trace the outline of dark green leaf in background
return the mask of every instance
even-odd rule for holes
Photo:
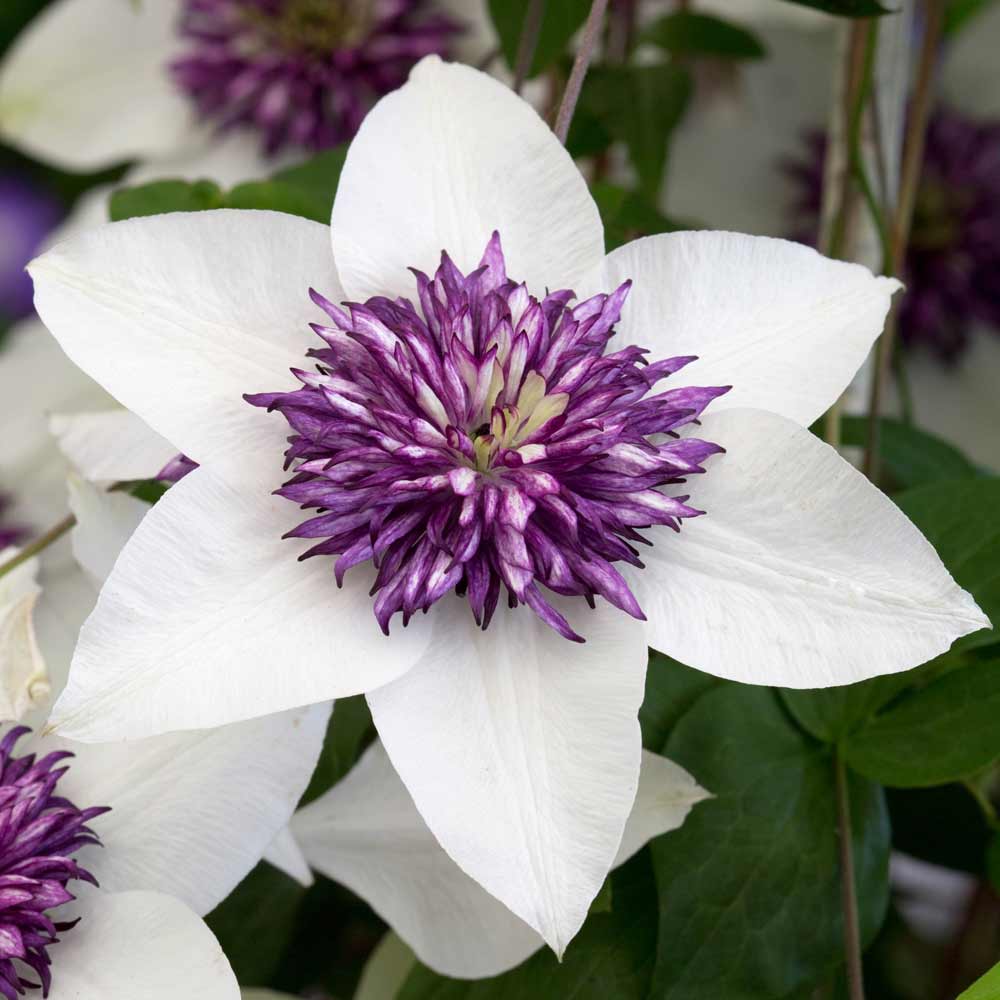
[[[656,939],[656,898],[648,853],[643,851],[612,875],[611,912],[594,912],[568,947],[561,964],[550,950],[542,949],[513,971],[493,979],[472,982],[446,979],[419,965],[411,974],[397,1000],[609,1000],[647,1000]]]
[[[242,183],[226,194],[212,181],[163,180],[117,190],[111,195],[110,212],[112,221],[164,213],[222,208],[253,209],[278,211],[311,219],[323,223],[329,223],[335,193],[346,154],[346,148],[342,147],[319,154],[302,165],[279,172],[267,180]]]
[[[363,694],[336,700],[329,723],[322,751],[311,781],[302,798],[301,805],[305,805],[317,798],[339,781],[351,770],[363,751],[376,735],[367,703]]]
[[[750,60],[764,58],[767,49],[752,31],[712,15],[683,11],[676,11],[656,21],[643,32],[642,40],[656,45],[675,56],[684,57],[710,57],[737,60]]]
[[[980,479],[935,484],[899,494],[894,499],[932,544],[959,585],[971,593],[982,610],[995,623],[1000,623],[1000,479]],[[991,645],[999,640],[996,631],[984,629],[958,640],[955,649],[967,649]]]
[[[644,747],[657,753],[661,753],[669,735],[676,724],[701,696],[723,682],[709,674],[692,669],[655,650],[650,650],[644,698],[639,714]]]
[[[605,247],[610,250],[640,237],[661,233],[695,229],[696,225],[669,219],[663,215],[640,195],[620,186],[598,181],[590,190],[600,212],[605,229]]]
[[[615,139],[624,143],[639,181],[639,191],[648,204],[656,204],[667,159],[669,136],[684,115],[691,97],[693,87],[690,75],[683,67],[670,62],[639,66],[613,66],[595,67],[589,74],[581,96],[584,118],[591,116]]]
[[[1000,659],[973,665],[951,672],[910,694],[849,738],[844,747],[845,758],[852,768],[883,784],[896,787],[916,787],[942,784],[970,776],[1000,757]]]
[[[660,896],[659,948],[651,995],[663,1000],[765,1000],[802,994],[838,966],[843,951],[833,763],[830,752],[797,729],[771,690],[726,683],[703,695],[676,725],[663,753],[690,770],[715,797],[696,808],[681,828],[651,845]],[[888,897],[889,826],[883,793],[877,786],[852,776],[850,786],[856,868],[863,938],[870,941],[884,918]]]
[[[203,180],[191,182],[180,180],[160,180],[137,186],[121,188],[112,194],[109,207],[111,221],[117,221],[137,217],[142,217],[172,212],[186,212],[220,208],[225,206],[225,197],[221,189],[213,181]]]
[[[997,965],[961,994],[956,1000],[1000,1000],[1000,965]]]
[[[566,49],[572,37],[585,21],[591,6],[591,0],[545,0],[543,15],[533,59],[528,77],[536,76],[555,62]],[[513,71],[516,67],[518,47],[531,0],[489,0],[490,15],[500,40],[502,53],[509,68]]]
[[[978,478],[980,474],[975,465],[952,444],[912,425],[889,418],[882,418],[879,423],[879,452],[883,471],[889,475],[899,489],[909,489],[947,480]],[[867,440],[868,418],[859,416],[844,416],[841,421],[841,437],[844,445],[863,447]]]
[[[786,2],[819,10],[836,16],[852,18],[877,16],[891,12],[893,8],[883,6],[876,0],[779,0],[779,2]]]

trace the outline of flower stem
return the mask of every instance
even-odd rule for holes
[[[0,578],[8,574],[35,556],[55,542],[69,531],[76,523],[75,515],[69,514],[33,542],[26,546],[16,555],[0,565]]]
[[[926,134],[932,102],[934,74],[944,21],[944,0],[925,0],[926,20],[916,83],[904,140],[898,201],[889,236],[889,273],[898,276],[902,274],[923,163]],[[877,481],[879,473],[879,417],[890,370],[898,318],[898,308],[895,299],[882,334],[877,343],[875,368],[869,400],[869,421],[863,469],[872,481]]]
[[[558,139],[565,145],[571,123],[587,71],[595,51],[609,0],[594,0],[583,30],[583,35],[555,120],[554,131]]]
[[[855,880],[850,809],[846,770],[840,752],[835,751],[834,762],[839,842],[841,894],[843,917],[845,958],[850,1000],[865,1000],[861,955],[858,909]]]
[[[529,74],[539,38],[541,26],[545,10],[545,0],[530,0],[521,31],[516,57],[515,75],[513,85],[514,92],[520,95],[524,84]]]

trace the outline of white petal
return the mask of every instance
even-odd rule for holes
[[[524,608],[499,610],[486,632],[475,628],[467,608],[458,600],[439,603],[433,643],[418,665],[401,679],[368,694],[374,720],[387,751],[423,817],[442,846],[463,869],[537,931],[560,954],[578,930],[615,857],[639,779],[640,747],[637,711],[642,699],[647,653],[641,624],[603,603],[593,613],[580,601],[557,601],[557,605],[587,642],[572,646]]]
[[[47,703],[51,694],[51,684],[35,633],[34,612],[41,590],[36,581],[39,560],[31,559],[0,578],[0,721],[20,721],[33,711]],[[0,562],[6,562],[17,554],[16,548],[0,549]]]
[[[237,981],[220,946],[204,922],[178,900],[163,894],[151,892],[110,893],[92,889],[86,893],[80,923],[62,935],[53,950],[53,985],[48,1000],[179,1000],[241,1000]]]
[[[121,550],[150,509],[150,505],[126,493],[103,491],[73,473],[67,480],[70,508],[77,521],[71,536],[74,557],[98,589],[108,576]]]
[[[132,158],[175,150],[190,135],[195,121],[189,101],[169,77],[168,64],[180,47],[175,25],[179,7],[175,0],[135,3],[118,0],[58,0],[34,20],[18,38],[0,68],[0,132],[6,140],[38,158],[72,171],[90,171]]]
[[[423,820],[380,743],[374,743],[347,777],[296,814],[291,825],[311,865],[364,898],[414,950],[423,962],[442,974],[461,977],[492,976],[513,967],[543,944],[540,936],[460,869],[443,850]],[[469,822],[489,822],[470,807]]]
[[[709,792],[702,789],[691,775],[673,761],[654,753],[643,750],[639,783],[635,801],[627,822],[615,861],[615,867],[623,864],[653,838],[681,826],[693,806],[711,796]]]
[[[311,886],[315,882],[307,861],[304,856],[302,850],[289,826],[285,826],[275,837],[264,853],[264,859],[274,866],[305,887]]]
[[[338,271],[350,298],[362,300],[373,295],[415,295],[410,266],[432,273],[444,248],[460,268],[467,271],[476,267],[492,231],[500,231],[509,276],[526,282],[536,295],[548,289],[572,287],[600,263],[603,252],[603,231],[597,209],[573,160],[533,109],[502,84],[468,66],[442,63],[437,57],[427,57],[414,70],[406,86],[382,99],[367,116],[350,148],[335,199],[332,220],[332,236]]]
[[[427,617],[383,637],[375,620],[368,592],[373,574],[358,566],[338,590],[329,558],[296,561],[302,545],[280,537],[296,522],[296,506],[281,498],[232,487],[203,467],[187,475],[151,509],[118,559],[94,611],[82,629],[67,688],[53,710],[51,722],[62,736],[87,742],[140,738],[174,730],[205,728],[365,691],[396,678],[420,658],[428,644]]]
[[[883,325],[893,292],[901,286],[893,279],[877,278],[860,265],[831,260],[806,247],[784,240],[716,232],[689,232],[658,235],[637,240],[608,254],[603,270],[602,289],[610,290],[629,278],[634,282],[617,329],[624,341],[649,348],[654,358],[691,354],[700,358],[669,383],[673,385],[733,385],[732,390],[711,405],[713,411],[738,407],[756,407],[778,412],[807,426],[837,399],[862,364]]]
[[[691,503],[708,514],[686,523],[678,536],[661,529],[644,557],[647,568],[629,576],[647,616],[649,644],[697,669],[743,682],[805,688],[845,684],[914,667],[948,649],[954,639],[989,624],[970,596],[956,585],[929,543],[891,501],[820,439],[785,418],[759,410],[731,410],[705,417],[698,434],[723,445],[728,453],[712,460],[705,475],[689,479]]]
[[[202,915],[223,901],[259,860],[279,831],[286,826],[312,774],[323,743],[331,706],[324,704],[210,730],[182,733],[123,743],[83,744],[44,738],[43,747],[57,746],[73,751],[76,755],[60,785],[62,793],[82,806],[109,805],[112,810],[92,823],[105,846],[86,848],[78,857],[108,891],[145,890],[171,893]]]
[[[542,945],[542,938],[457,866],[431,834],[380,744],[375,743],[345,779],[295,815],[292,825],[310,862],[327,876],[350,887],[377,911],[429,967],[447,976],[475,978],[497,975],[519,964]],[[653,837],[680,826],[692,805],[707,796],[680,767],[657,755],[643,751],[639,787],[614,866],[621,864]]]
[[[373,951],[365,965],[359,982],[353,1000],[384,1000],[388,997],[397,997],[416,962],[416,956],[406,943],[393,931],[388,931]]]
[[[128,410],[118,408],[94,412],[52,415],[48,423],[60,449],[87,481],[107,483],[148,479],[156,475],[179,451],[174,445],[150,429],[143,420]]]
[[[334,299],[342,298],[330,256],[326,226],[280,213],[224,210],[135,219],[90,230],[57,246],[30,265],[36,292],[35,307],[68,355],[120,401],[195,461],[227,468],[242,479],[257,477],[273,488],[279,484],[288,425],[245,403],[242,393],[291,389],[298,385],[288,368],[306,364],[305,351],[319,341],[306,324],[323,316],[307,295],[311,286]]]

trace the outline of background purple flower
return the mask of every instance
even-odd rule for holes
[[[0,324],[18,319],[30,312],[32,305],[32,285],[24,269],[29,260],[35,255],[45,237],[60,219],[61,210],[57,201],[41,189],[16,173],[0,174]]]
[[[458,27],[452,20],[431,11],[423,0],[186,0],[180,30],[191,42],[190,50],[171,65],[176,82],[193,97],[201,113],[226,128],[247,124],[262,130],[265,149],[272,153],[287,145],[323,150],[352,137],[369,107],[378,97],[402,85],[413,65],[426,54],[444,54],[449,40]]]
[[[924,161],[903,278],[907,287],[900,309],[899,327],[902,341],[908,346],[924,345],[945,361],[953,362],[968,344],[973,325],[980,321],[1000,331],[1000,177],[1000,122],[977,123],[948,110],[936,112],[929,126]],[[787,161],[783,166],[798,188],[793,207],[797,228],[793,238],[815,245],[822,193],[822,169],[827,139],[816,131],[806,136],[804,156]]]

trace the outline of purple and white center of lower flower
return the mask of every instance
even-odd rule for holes
[[[402,612],[404,626],[417,610],[426,611],[451,589],[466,597],[478,625],[488,626],[504,587],[510,607],[525,603],[566,639],[583,641],[541,592],[605,600],[638,619],[644,614],[615,562],[642,568],[636,544],[650,544],[640,530],[662,524],[679,531],[681,520],[701,514],[675,489],[709,456],[724,450],[715,443],[676,433],[730,387],[684,387],[651,395],[654,385],[695,359],[687,355],[649,363],[638,345],[608,349],[632,282],[574,304],[574,292],[559,289],[538,300],[524,284],[508,279],[500,238],[495,232],[477,269],[464,276],[445,252],[433,279],[415,269],[418,300],[378,298],[337,306],[312,289],[311,298],[329,316],[329,325],[312,324],[326,345],[308,352],[317,361],[316,371],[293,370],[303,386],[295,391],[247,395],[249,403],[281,412],[294,431],[285,458],[296,474],[277,493],[317,513],[288,533],[288,537],[322,539],[301,557],[334,556],[338,584],[349,568],[371,561],[378,571],[372,590],[375,616],[386,635],[393,614]]]
[[[52,980],[50,949],[77,921],[59,922],[49,912],[76,898],[66,887],[72,879],[98,884],[92,875],[71,857],[84,846],[101,844],[87,823],[110,810],[106,807],[79,808],[56,793],[58,783],[69,768],[59,765],[73,754],[60,750],[36,759],[34,754],[16,757],[13,752],[16,742],[31,730],[21,725],[10,730],[0,742],[0,996],[13,1000],[31,990],[41,989],[43,997],[48,996]]]
[[[225,127],[249,125],[261,130],[268,153],[288,145],[320,150],[352,138],[373,100],[403,84],[411,67],[427,54],[444,54],[458,27],[455,22],[428,9],[427,0],[185,0],[179,28],[191,46],[170,65],[176,83],[193,98],[201,114]]]

